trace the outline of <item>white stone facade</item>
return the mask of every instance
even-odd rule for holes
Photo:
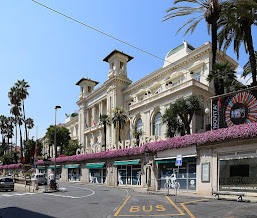
[[[133,133],[135,129],[142,129],[144,138],[143,142],[151,137],[151,140],[160,139],[165,139],[165,125],[161,123],[161,116],[170,104],[180,97],[186,97],[192,95],[197,95],[202,97],[205,108],[210,107],[210,97],[214,96],[213,83],[210,84],[205,80],[211,69],[211,43],[208,42],[197,48],[192,48],[194,47],[184,41],[180,46],[168,52],[164,65],[160,68],[141,79],[133,83],[129,78],[129,74],[127,71],[127,65],[133,58],[125,53],[115,50],[104,59],[109,65],[108,79],[98,88],[93,88],[99,83],[90,79],[82,78],[76,85],[80,85],[80,94],[77,103],[79,107],[78,116],[64,124],[71,132],[72,138],[77,139],[83,145],[85,153],[91,153],[103,151],[104,137],[103,125],[100,124],[100,115],[105,115],[112,116],[113,109],[117,107],[123,107],[127,113],[129,119],[124,127],[121,131],[121,137],[122,143],[118,143],[118,132],[114,128],[113,124],[107,127],[107,141],[106,149],[112,150],[120,148],[133,147],[135,143]],[[192,121],[191,127],[192,133],[205,132],[205,126],[210,123],[210,114],[197,114]],[[217,55],[218,62],[222,62],[227,61],[235,67],[238,65],[234,60],[220,51]]]

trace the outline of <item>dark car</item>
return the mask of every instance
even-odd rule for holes
[[[0,178],[0,191],[4,190],[7,191],[9,190],[14,191],[14,183],[12,178]]]

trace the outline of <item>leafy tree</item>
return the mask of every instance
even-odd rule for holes
[[[23,78],[22,80],[18,80],[15,84],[15,85],[17,89],[17,95],[20,100],[22,103],[23,119],[25,126],[25,139],[26,141],[28,137],[27,132],[27,125],[25,121],[26,120],[25,111],[25,105],[24,100],[29,96],[28,89],[30,86]]]
[[[63,154],[64,147],[67,146],[68,146],[70,138],[70,133],[68,129],[66,127],[62,126],[56,126],[56,140],[57,148],[59,145],[60,149],[60,154]],[[54,125],[50,125],[50,126],[47,130],[46,134],[49,147],[52,145],[54,146],[54,141],[55,127]]]
[[[3,161],[3,165],[7,165],[11,163],[11,156],[9,155],[2,155],[1,158],[2,163]]]
[[[110,119],[108,115],[101,115],[100,119],[100,123],[104,126],[104,140],[105,152],[106,150],[106,129],[107,125],[110,125]]]
[[[186,133],[187,134],[191,134],[190,127],[191,122],[194,114],[196,112],[203,111],[203,107],[202,100],[198,97],[193,95],[186,98],[181,98],[177,99],[174,103],[170,105],[171,111],[172,109],[172,114],[179,116],[185,127]]]
[[[244,88],[243,84],[239,83],[236,78],[236,72],[234,69],[234,67],[227,62],[223,62],[225,63],[215,63],[213,67],[207,78],[207,81],[210,82],[214,79],[217,79],[220,83],[220,89],[221,87],[220,93],[222,94],[237,90],[240,88]]]
[[[8,150],[9,152],[10,142],[10,138],[11,140],[14,134],[13,132],[14,124],[14,118],[12,117],[7,117],[6,122],[6,130],[7,144]]]
[[[225,52],[230,45],[233,41],[234,50],[237,55],[237,58],[239,58],[239,49],[241,44],[243,43],[245,47],[245,51],[249,54],[250,60],[251,69],[252,77],[253,82],[252,85],[257,85],[256,78],[256,61],[254,51],[253,41],[252,34],[252,25],[257,25],[257,2],[253,0],[232,0],[225,3],[223,8],[223,12],[221,16],[218,24],[221,29],[218,36],[219,45],[224,47]]]
[[[135,129],[135,132],[134,130],[133,134],[136,140],[136,145],[139,146],[140,141],[140,137],[144,134],[141,128],[140,130]]]
[[[30,131],[34,126],[34,122],[32,118],[27,118],[25,122],[27,126],[27,127]],[[29,137],[29,130],[28,132],[28,139]]]
[[[17,126],[19,126],[20,136],[20,141],[21,155],[21,159],[22,161],[23,148],[22,141],[23,143],[22,136],[21,126],[22,124],[22,116],[21,101],[18,89],[16,86],[14,86],[10,88],[10,93],[9,91],[8,96],[10,100],[11,106],[10,112],[13,116],[14,114],[14,120],[16,127],[16,143],[17,141]]]
[[[82,147],[81,144],[79,144],[77,140],[71,140],[68,145],[64,147],[63,154],[68,155],[66,156],[71,156],[76,154],[76,150]]]
[[[26,141],[24,141],[24,147],[25,159],[25,163],[30,163],[30,164],[34,162],[35,152],[36,141],[33,140],[33,139],[29,139]],[[42,143],[38,143],[37,146],[37,155],[40,156],[42,155],[42,151],[43,147]]]
[[[121,141],[121,138],[120,131],[123,127],[127,120],[127,116],[123,107],[118,108],[117,106],[113,111],[114,114],[112,118],[112,121],[114,125],[114,128],[116,128],[117,126],[119,138],[119,141]]]
[[[3,115],[0,115],[0,132],[2,136],[2,151],[5,152],[6,150],[5,134],[7,133],[7,117]]]
[[[174,137],[177,132],[180,133],[181,136],[185,135],[185,127],[183,123],[178,119],[178,115],[174,113],[174,112],[171,105],[168,109],[167,107],[162,117],[162,122],[167,126],[165,134],[166,137],[169,138]]]
[[[193,33],[198,23],[204,19],[207,23],[208,30],[209,34],[211,29],[212,49],[212,65],[216,63],[217,43],[217,35],[218,27],[217,25],[223,5],[223,0],[175,0],[174,3],[175,6],[170,8],[166,11],[167,13],[164,21],[168,20],[172,18],[179,17],[190,16],[189,20],[180,28],[179,28],[178,32],[186,26],[190,25],[186,30],[184,35],[190,31]],[[215,80],[214,83],[216,94],[219,95],[219,84],[217,80]],[[176,6],[179,3],[185,3],[185,6]],[[190,4],[194,4],[194,6],[190,6]]]
[[[250,57],[248,61],[246,64],[245,64],[243,68],[244,70],[241,76],[241,78],[246,78],[246,76],[252,73],[251,68]],[[255,51],[255,59],[257,63],[257,51]]]

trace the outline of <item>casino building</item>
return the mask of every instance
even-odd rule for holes
[[[80,88],[79,100],[77,101],[78,109],[78,116],[67,116],[65,125],[70,131],[72,138],[78,140],[84,147],[77,153],[95,153],[104,151],[104,128],[100,121],[100,115],[104,115],[112,116],[113,109],[117,107],[123,107],[127,113],[128,117],[127,123],[121,130],[121,142],[118,142],[118,134],[113,124],[107,126],[107,141],[106,150],[111,151],[126,148],[132,148],[138,146],[133,132],[142,130],[143,134],[140,138],[139,147],[146,143],[165,139],[166,126],[162,124],[162,115],[167,107],[177,99],[181,97],[187,97],[191,95],[196,95],[201,97],[205,108],[210,108],[211,101],[210,99],[214,94],[213,84],[210,84],[205,80],[211,69],[211,44],[209,41],[196,49],[186,41],[167,53],[163,66],[139,80],[133,83],[129,78],[129,62],[133,61],[134,57],[117,50],[113,51],[103,59],[109,65],[106,77],[108,74],[107,80],[102,84],[96,88],[98,82],[88,78],[82,78],[76,83]],[[180,188],[187,190],[196,190],[196,155],[197,157],[196,145],[187,148],[164,151],[157,152],[154,158],[155,169],[146,167],[143,161],[144,157],[130,157],[117,159],[110,162],[101,161],[94,163],[88,163],[83,167],[68,165],[68,178],[73,178],[77,173],[81,173],[86,182],[106,183],[109,185],[146,185],[148,179],[152,177],[157,178],[165,178],[171,175],[175,166],[174,159],[178,153],[183,155],[183,164],[180,169]],[[191,128],[191,133],[201,133],[206,131],[205,127],[210,126],[210,114],[206,114],[199,112],[193,117]],[[218,62],[223,62],[227,61],[236,68],[238,64],[231,58],[220,51],[217,55]],[[108,174],[108,166],[115,165],[115,174],[112,169]],[[164,188],[165,181],[162,181],[158,188]]]
[[[171,50],[166,54],[164,65],[160,68],[141,79],[133,83],[129,78],[129,62],[133,61],[133,57],[117,50],[113,51],[103,59],[109,66],[107,80],[95,89],[99,82],[86,78],[82,78],[76,83],[80,88],[79,100],[77,102],[78,108],[78,116],[74,117],[67,117],[65,125],[71,132],[71,137],[78,140],[83,146],[82,153],[93,153],[103,151],[104,138],[103,125],[100,124],[100,116],[105,114],[111,116],[113,109],[117,107],[123,107],[127,113],[128,117],[128,121],[121,131],[121,137],[122,143],[118,143],[118,134],[113,125],[107,126],[107,141],[106,150],[113,150],[121,148],[135,147],[135,142],[134,131],[142,130],[141,144],[150,141],[165,139],[165,127],[162,123],[161,117],[167,107],[178,98],[193,95],[201,96],[203,100],[205,108],[210,107],[210,99],[214,94],[213,84],[210,84],[205,80],[211,69],[211,44],[209,41],[196,49],[185,40],[182,44]],[[193,119],[191,127],[192,133],[204,132],[206,125],[210,124],[210,114],[197,113]],[[238,64],[231,58],[220,51],[218,54],[218,62],[223,62],[227,61],[236,68]]]

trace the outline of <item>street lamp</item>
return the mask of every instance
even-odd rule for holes
[[[61,106],[55,106],[55,131],[54,138],[55,152],[55,156],[54,161],[55,159],[54,164],[54,183],[56,183],[56,159],[57,151],[56,136],[56,119],[57,109],[61,108]]]

